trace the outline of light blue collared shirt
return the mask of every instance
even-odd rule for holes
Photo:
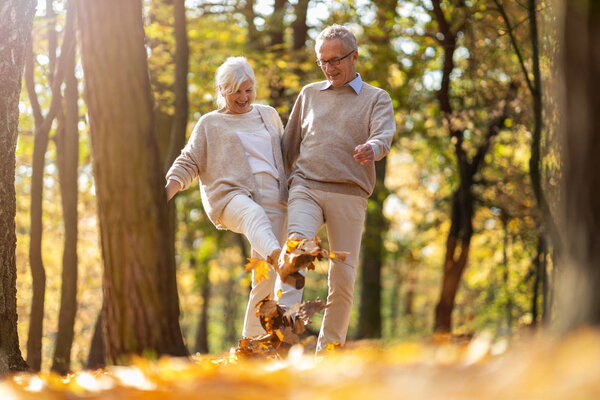
[[[359,73],[356,73],[357,76],[351,81],[345,84],[344,86],[349,86],[355,91],[357,95],[359,94],[362,88],[363,82]],[[326,81],[322,88],[320,89],[321,91],[329,89],[333,86],[332,85],[329,81]]]

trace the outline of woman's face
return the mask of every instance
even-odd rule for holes
[[[222,93],[226,103],[226,112],[233,114],[241,114],[249,112],[252,108],[252,104],[255,98],[254,83],[250,78],[242,83],[236,92],[228,94]]]

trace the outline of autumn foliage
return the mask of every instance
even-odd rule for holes
[[[559,342],[549,337],[520,337],[509,346],[506,340],[494,340],[484,333],[469,340],[458,340],[448,335],[420,342],[385,343],[381,342],[356,342],[330,352],[323,359],[315,360],[309,343],[293,346],[285,357],[274,355],[250,359],[234,352],[216,357],[162,358],[157,361],[135,358],[127,367],[111,367],[105,370],[83,371],[63,377],[50,373],[13,375],[0,383],[0,398],[4,399],[145,399],[269,399],[300,398],[305,399],[541,399],[597,399],[600,395],[600,333],[592,330],[583,330]]]

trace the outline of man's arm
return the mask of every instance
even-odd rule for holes
[[[392,102],[391,98],[387,92],[381,91],[371,113],[370,124],[370,134],[366,144],[370,145],[373,152],[373,161],[378,161],[385,157],[389,152],[396,129],[395,119]]]

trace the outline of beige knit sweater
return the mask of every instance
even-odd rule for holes
[[[354,149],[357,145],[368,142],[376,147],[377,161],[388,154],[396,128],[391,98],[386,91],[364,83],[358,95],[350,86],[320,90],[326,82],[317,82],[305,86],[297,99],[286,127],[282,143],[286,172],[289,177],[290,185],[302,184],[318,189],[367,197],[372,193],[375,181],[375,170],[374,163],[363,167],[353,159]]]
[[[195,177],[199,176],[202,202],[206,213],[211,221],[217,228],[226,229],[220,220],[221,213],[232,198],[238,194],[245,194],[258,201],[260,195],[240,138],[228,124],[224,115],[216,110],[201,117],[197,123],[188,142],[167,173],[166,180],[175,178],[184,185],[182,189],[188,188]],[[259,112],[267,130],[271,136],[273,155],[279,176],[280,200],[283,204],[287,204],[287,185],[284,170],[280,144],[283,131],[283,126],[277,111],[269,106],[254,104]]]

